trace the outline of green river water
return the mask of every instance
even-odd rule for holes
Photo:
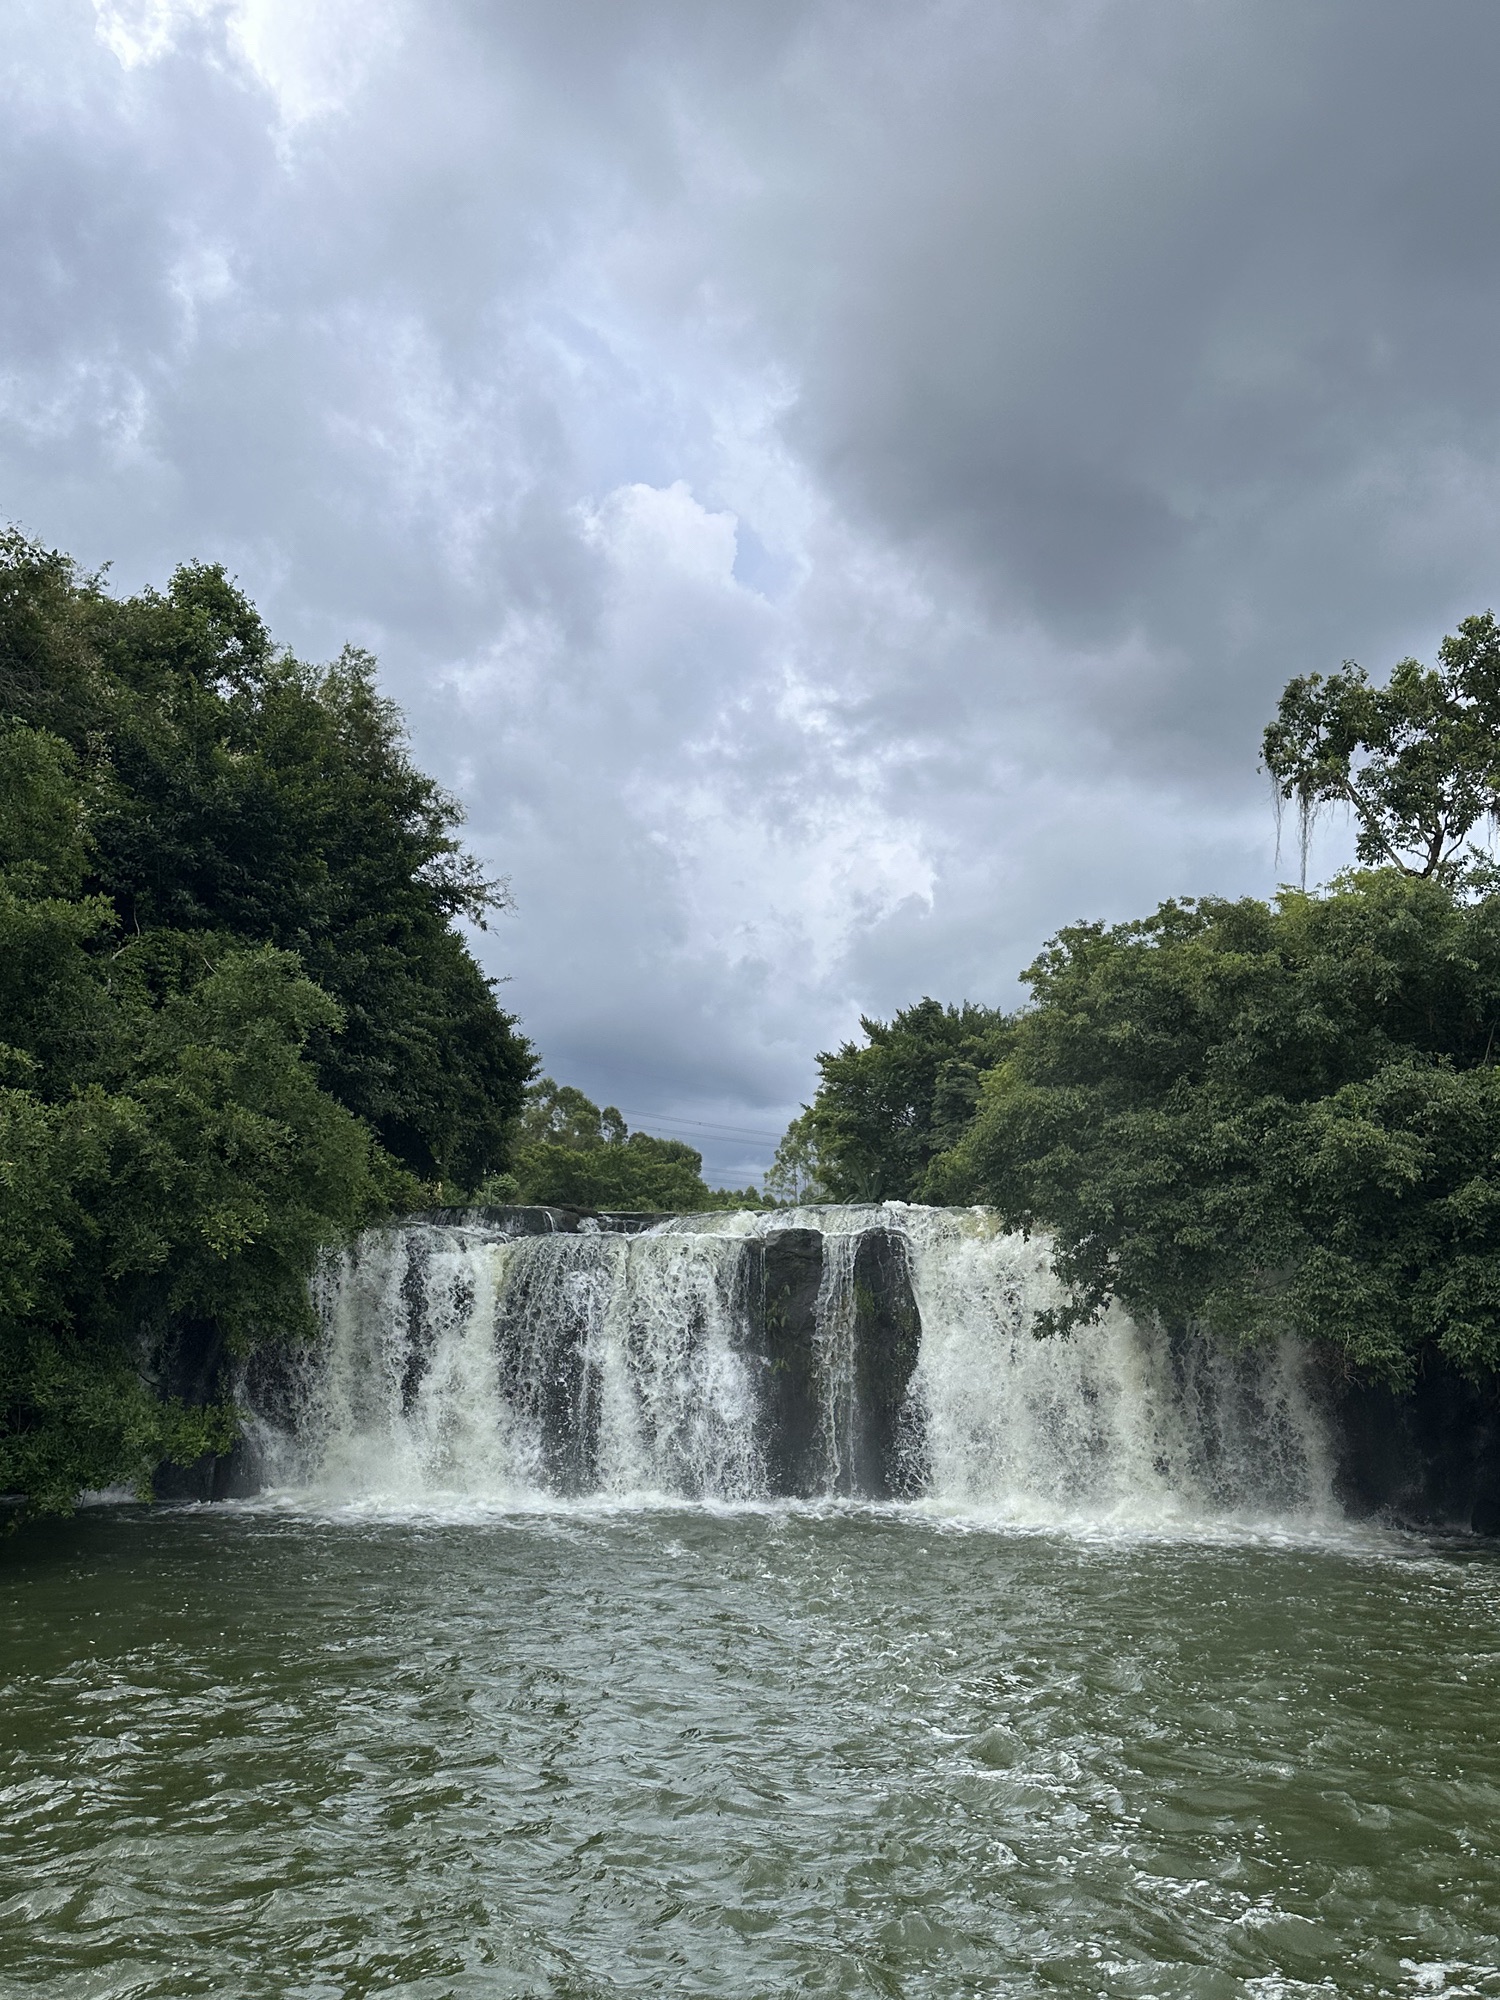
[[[887,1995],[1500,1995],[1500,1554],[1482,1547],[1370,1535],[1189,1534],[1179,1539],[1003,1532],[896,1509],[568,1510],[400,1518],[263,1508],[94,1508],[1,1545],[0,1989],[6,1996],[318,1996]]]

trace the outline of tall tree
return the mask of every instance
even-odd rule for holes
[[[83,772],[67,745],[47,732],[0,724],[0,1493],[23,1493],[34,1507],[66,1506],[80,1488],[144,1480],[161,1458],[189,1459],[229,1436],[230,1412],[185,1409],[152,1393],[145,1378],[175,1327],[209,1324],[242,1348],[308,1329],[307,1277],[317,1248],[406,1191],[362,1122],[321,1089],[306,1048],[313,1033],[337,1030],[339,1009],[286,952],[218,940],[210,962],[169,934],[126,936],[105,896],[80,894],[87,850]]]
[[[371,657],[349,649],[332,667],[310,667],[273,645],[255,609],[218,566],[179,567],[166,590],[117,600],[64,559],[12,535],[0,547],[0,713],[49,730],[72,746],[86,775],[89,851],[84,888],[107,896],[125,935],[170,931],[197,938],[211,957],[214,937],[252,940],[296,953],[305,971],[339,1003],[340,1029],[316,1028],[308,1045],[323,1085],[374,1129],[386,1149],[420,1177],[469,1185],[505,1166],[508,1139],[535,1059],[456,930],[455,918],[480,924],[507,899],[461,849],[459,805],[409,760],[399,711],[377,693]]]
[[[763,1177],[766,1194],[780,1202],[792,1204],[819,1203],[829,1199],[828,1190],[821,1179],[817,1132],[812,1109],[805,1106],[800,1114],[791,1121],[780,1141],[771,1167]]]
[[[1305,859],[1307,833],[1317,810],[1332,803],[1346,806],[1355,818],[1358,859],[1370,866],[1389,865],[1419,877],[1452,878],[1461,866],[1467,841],[1477,823],[1500,813],[1500,635],[1492,612],[1469,617],[1439,645],[1439,667],[1428,670],[1413,658],[1398,662],[1386,687],[1375,687],[1353,661],[1326,678],[1316,674],[1291,680],[1281,697],[1277,717],[1264,732],[1263,759],[1279,800],[1296,802],[1301,816]]]
[[[358,654],[317,670],[274,648],[248,600],[216,568],[179,569],[167,593],[117,599],[60,557],[13,536],[0,543],[0,1493],[23,1493],[33,1507],[66,1506],[81,1488],[145,1480],[163,1457],[186,1461],[229,1437],[232,1411],[185,1408],[153,1390],[161,1359],[182,1337],[243,1350],[309,1329],[307,1279],[319,1249],[369,1218],[421,1199],[420,1177],[471,1183],[504,1164],[533,1056],[452,925],[455,916],[480,921],[498,894],[461,851],[456,804],[409,762],[397,712],[375,692],[372,662]]]
[[[981,1075],[1003,1056],[1010,1032],[1009,1018],[1001,1012],[967,1002],[955,1008],[926,997],[888,1022],[863,1018],[864,1045],[851,1042],[818,1057],[821,1080],[814,1102],[788,1135],[828,1196],[835,1200],[922,1199],[929,1164],[959,1138],[974,1111]]]

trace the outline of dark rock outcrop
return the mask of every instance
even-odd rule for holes
[[[236,1368],[219,1328],[211,1321],[186,1320],[173,1327],[149,1357],[144,1373],[158,1395],[195,1407],[233,1402]],[[158,1499],[208,1501],[242,1496],[256,1490],[260,1482],[249,1448],[242,1439],[226,1454],[206,1453],[187,1466],[162,1464],[153,1475],[153,1491]]]
[[[925,1478],[920,1435],[908,1420],[908,1391],[920,1348],[921,1324],[912,1288],[908,1249],[904,1239],[887,1228],[875,1228],[860,1236],[854,1259],[854,1335],[856,1412],[854,1490],[874,1498],[903,1497],[919,1491]]]
[[[1340,1380],[1329,1387],[1330,1416],[1337,1461],[1335,1488],[1342,1505],[1357,1518],[1378,1518],[1397,1525],[1454,1528],[1487,1536],[1500,1535],[1500,1389],[1478,1387],[1439,1356],[1428,1355],[1411,1390],[1401,1394],[1370,1383]]]
[[[740,1261],[738,1308],[743,1349],[757,1369],[760,1413],[758,1441],[770,1491],[780,1497],[809,1497],[823,1489],[822,1413],[816,1354],[816,1309],[823,1271],[823,1239],[816,1230],[787,1228],[746,1242]]]

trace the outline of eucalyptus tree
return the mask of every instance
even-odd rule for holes
[[[1473,829],[1500,812],[1500,634],[1492,612],[1469,617],[1440,643],[1438,667],[1427,668],[1413,658],[1398,662],[1385,686],[1376,687],[1353,661],[1327,677],[1316,674],[1291,679],[1263,739],[1263,759],[1279,802],[1295,802],[1301,816],[1304,860],[1308,830],[1318,809],[1334,804],[1345,806],[1355,818],[1357,857],[1368,866],[1390,866],[1422,878],[1453,879],[1463,865]]]

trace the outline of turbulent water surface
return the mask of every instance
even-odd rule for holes
[[[488,1219],[430,1220],[368,1238],[322,1276],[323,1343],[302,1366],[246,1384],[267,1491],[239,1504],[151,1509],[105,1504],[0,1543],[0,1993],[84,2000],[352,2000],[352,1996],[854,1995],[1500,1995],[1500,1558],[1479,1543],[1423,1541],[1341,1521],[1315,1370],[1291,1347],[1239,1363],[1154,1339],[1119,1316],[1071,1344],[1036,1343],[1029,1326],[1052,1284],[1041,1247],[999,1235],[983,1217],[889,1207],[551,1235]]]
[[[94,1511],[12,1542],[3,1552],[4,1817],[0,1817],[0,1989],[60,1996],[790,1995],[1500,1993],[1500,1564],[1473,1549],[1243,1534],[1171,1539],[996,1531],[898,1509],[564,1510],[437,1519],[280,1508]]]

